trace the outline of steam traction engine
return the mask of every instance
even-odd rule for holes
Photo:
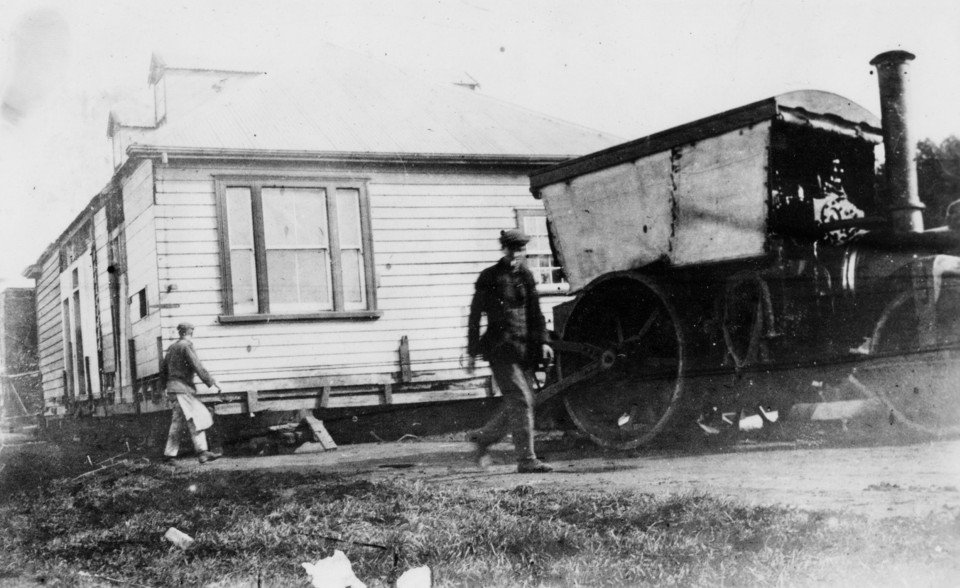
[[[931,433],[955,432],[960,421],[960,256],[960,239],[945,229],[923,230],[914,161],[914,142],[905,124],[905,72],[913,55],[895,50],[874,59],[880,78],[884,128],[873,114],[841,96],[817,91],[795,92],[771,98],[548,168],[532,176],[532,192],[545,203],[554,247],[576,298],[555,309],[557,376],[538,396],[541,402],[560,393],[574,424],[601,445],[630,448],[645,444],[708,404],[777,404],[811,397],[811,385],[828,385],[884,401],[893,419]],[[879,194],[874,181],[876,144],[885,143],[889,194]]]

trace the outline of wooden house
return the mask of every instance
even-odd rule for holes
[[[463,368],[468,307],[478,271],[499,259],[498,231],[519,225],[536,237],[529,247],[530,263],[540,279],[545,310],[563,299],[564,283],[550,253],[542,204],[530,195],[528,175],[539,168],[616,144],[620,139],[495,100],[463,87],[427,83],[390,67],[331,47],[316,75],[295,77],[223,70],[173,68],[154,55],[149,78],[154,103],[143,113],[112,112],[108,127],[116,168],[111,180],[25,273],[36,280],[40,367],[47,415],[147,413],[165,408],[157,376],[164,349],[177,337],[176,324],[186,320],[196,325],[195,348],[224,389],[217,414],[239,414],[468,399],[491,394],[489,374],[482,369],[470,376]]]

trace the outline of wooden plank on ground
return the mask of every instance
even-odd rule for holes
[[[319,443],[326,450],[336,450],[337,446],[327,430],[324,427],[323,422],[311,415],[308,415],[303,418],[302,422],[306,424],[311,430],[313,434],[313,441]]]

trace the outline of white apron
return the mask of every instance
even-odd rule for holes
[[[193,421],[196,431],[202,431],[211,427],[213,423],[212,416],[203,403],[191,394],[175,394],[177,399],[186,419]]]

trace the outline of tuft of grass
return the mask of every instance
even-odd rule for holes
[[[135,462],[78,479],[62,479],[0,496],[0,584],[29,580],[50,585],[81,585],[89,578],[147,586],[310,586],[300,562],[313,562],[339,548],[349,556],[357,576],[371,587],[391,586],[400,572],[419,565],[430,565],[437,587],[452,586],[954,586],[960,572],[960,517],[951,514],[916,520],[873,520],[771,507],[754,507],[695,493],[660,498],[641,493],[568,491],[523,485],[504,490],[395,480],[372,482],[361,478],[321,473],[180,471],[159,465]],[[161,539],[168,527],[175,527],[196,539],[194,546],[183,552]]]

